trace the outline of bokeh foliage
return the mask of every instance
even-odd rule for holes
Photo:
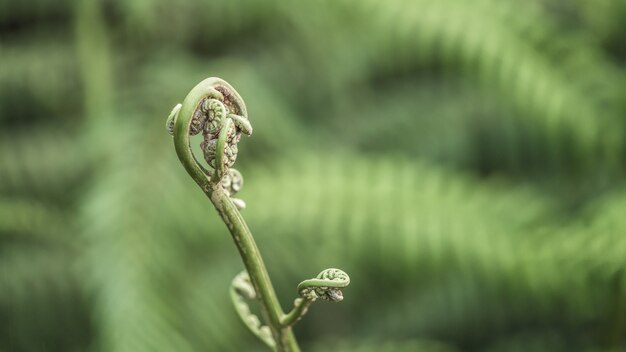
[[[331,265],[349,271],[353,282],[341,304],[317,304],[295,330],[305,351],[597,351],[626,349],[626,191],[624,187],[626,92],[625,69],[626,3],[622,0],[462,0],[182,1],[148,0],[22,1],[0,0],[0,347],[0,351],[260,351],[263,347],[247,332],[228,301],[228,284],[242,266],[224,225],[179,164],[163,123],[170,110],[196,83],[210,75],[229,81],[245,98],[255,133],[241,143],[238,164],[247,181],[241,196],[249,204],[244,213],[260,245],[285,308],[290,305],[298,282]]]

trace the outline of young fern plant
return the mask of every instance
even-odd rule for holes
[[[335,302],[343,299],[342,291],[350,282],[349,276],[341,270],[332,268],[324,270],[315,278],[301,282],[297,289],[300,297],[295,299],[293,308],[286,314],[281,307],[258,248],[252,235],[240,212],[246,205],[243,201],[234,197],[243,185],[243,178],[240,172],[233,168],[238,152],[237,146],[242,134],[251,135],[252,129],[244,101],[231,85],[218,78],[211,77],[202,81],[191,90],[182,103],[175,106],[168,118],[166,124],[167,130],[173,137],[176,152],[185,169],[211,201],[230,232],[243,261],[245,269],[232,280],[230,295],[236,311],[249,330],[274,351],[301,351],[292,330],[292,326],[305,315],[310,305],[319,298]],[[200,164],[191,150],[190,137],[200,133],[204,136],[201,147],[205,160],[211,168],[209,170]],[[260,305],[261,319],[253,314],[248,304],[254,300]]]

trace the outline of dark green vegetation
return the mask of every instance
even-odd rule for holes
[[[272,1],[238,0],[199,3],[166,1],[0,1],[0,351],[260,351],[264,349],[239,320],[227,297],[230,280],[242,267],[228,232],[206,199],[180,167],[163,124],[168,112],[196,82],[211,75],[226,78],[246,99],[255,137],[241,141],[238,165],[247,182],[239,196],[249,204],[244,214],[257,240],[285,308],[291,305],[297,283],[331,264],[346,270],[353,280],[341,305],[318,304],[295,329],[304,351],[597,351],[626,349],[626,153],[625,1],[613,0]]]

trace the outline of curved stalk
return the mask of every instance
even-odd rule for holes
[[[217,85],[226,88],[231,95],[237,93],[225,82],[216,78],[209,78],[197,85],[188,95],[180,108],[176,107],[168,120],[168,124],[173,124],[174,144],[178,157],[186,170],[211,201],[230,232],[243,261],[261,306],[261,310],[274,338],[276,351],[300,351],[291,328],[281,326],[280,319],[284,315],[258,248],[248,227],[240,213],[222,186],[219,168],[212,172],[202,167],[193,154],[190,147],[190,127],[193,117],[202,101],[207,97],[223,100],[225,95],[213,87]],[[223,155],[220,153],[217,161],[221,166]],[[218,146],[223,148],[224,141],[221,137]],[[241,110],[246,114],[245,108],[242,104]]]
[[[308,310],[309,306],[314,302],[314,299],[301,298],[297,298],[294,302],[294,306],[290,312],[285,315],[281,321],[282,326],[292,326],[304,316]]]
[[[300,350],[290,327],[283,327],[281,323],[281,319],[284,314],[279,302],[258,248],[244,220],[234,204],[221,188],[217,187],[210,197],[218,212],[229,229],[243,260],[251,282],[257,293],[258,298],[261,303],[262,311],[265,316],[274,339],[277,351],[298,351]]]
[[[297,300],[294,308],[287,316],[282,310],[259,250],[250,231],[239,210],[246,205],[243,201],[232,197],[241,188],[243,181],[241,174],[232,168],[237,156],[237,144],[242,134],[248,135],[252,134],[252,127],[248,120],[246,107],[241,97],[229,84],[218,78],[208,78],[194,87],[183,101],[173,109],[167,121],[167,128],[174,138],[175,149],[180,160],[187,172],[209,198],[230,232],[244,264],[247,275],[238,274],[231,287],[231,297],[238,313],[248,328],[268,346],[277,352],[296,352],[300,351],[291,326],[304,315],[308,306],[319,297],[330,300],[337,301],[342,298],[341,291],[349,282],[348,275],[337,269],[326,269],[316,279],[306,280],[299,285],[298,289],[303,298]],[[206,161],[214,169],[208,170],[201,165],[191,151],[190,136],[201,132],[205,138],[201,146]],[[256,299],[260,303],[262,317],[267,326],[262,325],[260,320],[251,313],[247,303],[248,299]]]

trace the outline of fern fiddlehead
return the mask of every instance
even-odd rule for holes
[[[337,269],[328,269],[319,274],[317,278],[303,281],[297,288],[302,297],[297,299],[291,313],[285,314],[280,305],[258,248],[239,210],[246,206],[242,200],[232,197],[243,187],[243,175],[232,167],[237,159],[239,142],[242,134],[251,135],[253,130],[242,98],[230,85],[221,79],[212,77],[201,82],[190,91],[182,103],[175,106],[167,119],[166,128],[173,136],[175,149],[180,160],[186,170],[209,198],[229,230],[240,254],[246,270],[235,277],[231,285],[230,295],[237,313],[249,329],[269,347],[276,351],[287,351],[291,352],[300,350],[292,331],[291,326],[306,313],[308,306],[318,298],[339,302],[343,297],[341,291],[350,282],[347,274]],[[200,146],[205,160],[212,169],[207,169],[200,164],[191,151],[190,136],[200,134],[204,137]],[[255,300],[260,303],[262,317],[266,325],[262,324],[260,319],[252,313],[248,305],[248,300]]]
[[[316,278],[305,280],[300,283],[297,288],[301,298],[297,298],[294,302],[294,307],[282,320],[282,325],[287,326],[292,325],[300,319],[307,311],[309,306],[319,298],[330,301],[338,302],[343,300],[343,296],[342,289],[349,285],[350,279],[347,273],[339,269],[330,268],[324,270],[318,274]]]
[[[257,293],[252,285],[248,273],[245,271],[241,271],[233,280],[231,284],[230,294],[231,300],[240,318],[252,333],[265,343],[270,348],[275,349],[276,345],[270,329],[268,326],[264,326],[256,315],[252,313],[248,305],[247,300],[258,299]]]
[[[303,281],[298,286],[298,291],[302,297],[311,300],[319,298],[326,300],[337,302],[343,300],[342,289],[348,286],[350,282],[350,278],[346,273],[339,269],[330,268],[323,271],[315,278]]]

